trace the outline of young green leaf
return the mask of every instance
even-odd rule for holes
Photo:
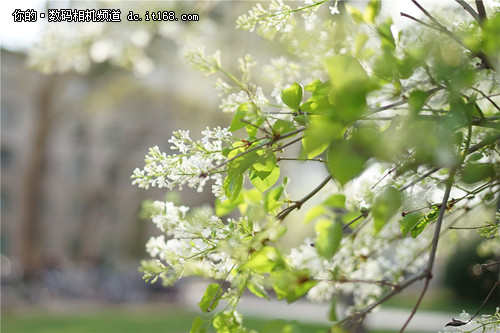
[[[336,251],[337,251],[341,241],[343,233],[341,224],[336,222],[332,222],[327,219],[320,219],[316,224],[316,232],[318,233],[318,237],[315,246],[317,250],[318,254],[327,259],[332,258]]]
[[[249,178],[251,182],[257,190],[262,193],[271,187],[276,183],[279,178],[280,174],[280,170],[278,166],[275,166],[271,172],[264,179],[260,178],[256,172],[252,171],[249,172]]]
[[[332,208],[337,208],[344,209],[345,207],[345,203],[346,199],[345,195],[341,194],[331,194],[322,204]]]
[[[411,92],[409,97],[408,100],[409,110],[412,115],[417,115],[420,111],[424,105],[429,95],[427,92],[419,90],[414,90],[416,91]]]
[[[303,94],[303,90],[302,86],[297,83],[293,83],[290,87],[283,89],[281,93],[281,98],[285,105],[286,105],[292,109],[297,110],[298,110],[299,107],[301,103]]]
[[[293,123],[289,121],[281,119],[279,119],[272,125],[273,132],[276,135],[282,135],[296,130],[297,129]]]
[[[380,12],[381,2],[380,0],[371,0],[367,6],[363,14],[363,18],[365,22],[370,23],[374,23],[376,18]]]
[[[248,290],[254,294],[255,295],[261,298],[268,299],[269,301],[269,297],[267,292],[263,285],[253,280],[250,280],[247,285]]]
[[[374,225],[375,233],[378,233],[381,229],[389,220],[396,212],[399,208],[402,202],[402,196],[400,192],[395,188],[391,186],[385,189],[383,193],[377,197],[372,208],[372,215],[374,219]]]
[[[337,299],[334,297],[333,296],[331,301],[329,315],[328,319],[333,322],[334,322],[338,321],[338,317],[336,311],[337,303]]]
[[[206,332],[206,328],[202,327],[204,323],[204,321],[201,317],[197,316],[193,321],[189,333],[204,333]]]
[[[327,153],[327,166],[333,178],[337,180],[342,185],[344,185],[355,177],[360,174],[364,167],[367,158],[351,147],[352,146],[349,142],[336,141],[330,145],[330,147]]]
[[[283,268],[285,263],[278,250],[274,247],[270,246],[266,246],[256,253],[253,256],[243,267],[244,269],[248,269],[253,271],[257,273],[268,273],[274,271],[276,267]]]
[[[278,270],[271,273],[271,277],[273,282],[273,288],[279,300],[284,299],[289,303],[291,303],[302,297],[304,295],[313,287],[317,284],[317,281],[311,279],[308,270],[294,271],[282,270]]]
[[[200,308],[203,312],[209,312],[216,308],[218,304],[221,295],[219,294],[220,290],[220,285],[216,283],[215,283],[208,285],[203,296],[201,301],[198,304]]]
[[[418,223],[423,216],[422,213],[417,212],[413,212],[411,213],[407,213],[399,222],[400,229],[401,231],[402,237],[405,237],[407,233],[413,229]]]
[[[326,213],[326,210],[324,206],[322,205],[317,205],[315,206],[314,206],[308,210],[304,218],[304,222],[307,223],[311,222],[312,221],[322,215]]]
[[[223,182],[223,185],[224,193],[227,197],[232,202],[237,198],[242,188],[243,182],[243,174],[238,170],[233,170],[233,172],[228,171],[228,175],[227,176]]]

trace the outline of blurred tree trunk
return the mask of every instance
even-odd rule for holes
[[[22,192],[23,198],[22,202],[23,206],[20,224],[21,235],[20,240],[20,247],[21,261],[24,272],[23,276],[24,280],[31,280],[39,277],[42,267],[43,254],[41,244],[43,232],[41,225],[42,220],[43,188],[44,174],[47,158],[47,142],[54,120],[52,109],[55,92],[56,80],[56,76],[47,76],[45,84],[41,90],[35,106],[33,135],[30,144],[26,173],[23,179]]]

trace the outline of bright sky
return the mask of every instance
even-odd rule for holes
[[[24,48],[32,44],[38,37],[46,20],[40,19],[36,22],[14,22],[14,18],[12,14],[16,9],[24,10],[31,9],[41,12],[45,5],[45,1],[29,0],[19,0],[17,1],[0,1],[0,26],[1,38],[0,43],[2,47],[16,50]]]

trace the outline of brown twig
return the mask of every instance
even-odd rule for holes
[[[319,184],[316,188],[303,198],[301,200],[297,201],[292,205],[284,209],[276,215],[276,219],[280,221],[281,221],[290,213],[294,210],[296,209],[300,209],[302,205],[322,189],[332,178],[330,175],[324,179],[322,183]]]
[[[453,184],[454,179],[457,169],[453,167],[448,178],[446,187],[436,224],[434,235],[432,242],[431,250],[429,254],[429,260],[426,269],[424,270],[425,276],[425,284],[420,296],[410,314],[410,315],[400,331],[400,333],[404,332],[404,331],[415,314],[428,288],[429,283],[432,278],[432,272],[437,251],[437,248],[440,236],[441,228],[448,200]]]

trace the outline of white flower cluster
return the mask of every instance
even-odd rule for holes
[[[219,198],[223,197],[222,183],[223,179],[220,170],[216,170],[219,165],[228,159],[222,153],[222,149],[224,145],[231,146],[232,133],[226,128],[217,127],[212,130],[208,128],[202,132],[203,138],[197,141],[192,140],[189,136],[189,131],[176,131],[168,142],[172,144],[171,149],[180,151],[178,155],[169,155],[161,152],[157,146],[149,149],[149,152],[145,159],[146,164],[143,170],[136,168],[131,177],[133,180],[132,184],[147,189],[151,186],[165,187],[171,189],[177,187],[181,190],[183,185],[187,184],[188,187],[197,188],[198,193],[203,191],[203,187],[210,179],[214,181],[212,188],[212,192]]]
[[[353,294],[354,298],[354,306],[346,310],[350,312],[362,309],[374,302],[389,288],[387,284],[398,284],[404,276],[415,273],[426,264],[427,251],[423,251],[429,246],[429,238],[422,234],[418,239],[400,239],[397,224],[392,228],[388,225],[375,238],[371,229],[365,228],[358,231],[355,237],[345,235],[342,241],[338,252],[329,260],[322,258],[313,246],[314,240],[308,239],[298,248],[292,249],[288,257],[289,262],[297,269],[307,268],[313,278],[319,280],[318,284],[309,291],[307,296],[311,301],[320,302],[329,300],[337,293]],[[332,277],[332,271],[336,273]]]
[[[189,276],[200,276],[223,280],[236,285],[245,281],[238,281],[243,278],[241,274],[237,274],[241,267],[249,260],[252,250],[258,250],[263,246],[264,240],[275,239],[273,226],[279,228],[279,224],[270,223],[263,226],[251,223],[245,217],[237,220],[229,218],[225,223],[215,215],[211,208],[201,208],[188,215],[188,207],[182,206],[176,206],[171,202],[154,201],[152,205],[152,222],[164,233],[157,237],[151,237],[146,245],[146,250],[153,260],[142,262],[145,279],[155,281],[160,277],[165,284],[173,284],[182,277]],[[229,289],[226,293],[232,293]]]
[[[221,54],[220,50],[216,50],[213,55],[207,56],[205,55],[203,46],[197,49],[189,51],[185,54],[185,58],[187,62],[191,64],[193,68],[208,75],[213,73],[217,71],[221,68]]]
[[[221,241],[225,240],[229,235],[234,236],[234,232],[218,218],[208,209],[202,209],[196,212],[192,218],[186,218],[187,207],[183,206],[177,207],[171,202],[154,201],[153,206],[153,221],[158,228],[166,234],[150,238],[146,245],[146,250],[153,259],[158,259],[157,266],[161,267],[161,277],[167,283],[173,283],[182,276],[197,275],[219,279],[226,279],[234,264],[228,252],[218,250]],[[238,222],[231,220],[233,224]],[[167,240],[165,236],[171,238]]]
[[[242,103],[252,102],[260,109],[262,109],[269,103],[261,87],[257,87],[250,97],[246,91],[242,91],[235,93],[230,94],[221,100],[219,107],[223,112],[228,113],[234,113]]]
[[[284,3],[282,0],[272,0],[267,10],[262,5],[258,4],[249,11],[247,15],[239,16],[236,22],[237,28],[240,28],[244,30],[254,31],[256,26],[259,25],[259,30],[265,37],[272,38],[277,32],[289,30],[293,23],[291,19],[292,8]]]

